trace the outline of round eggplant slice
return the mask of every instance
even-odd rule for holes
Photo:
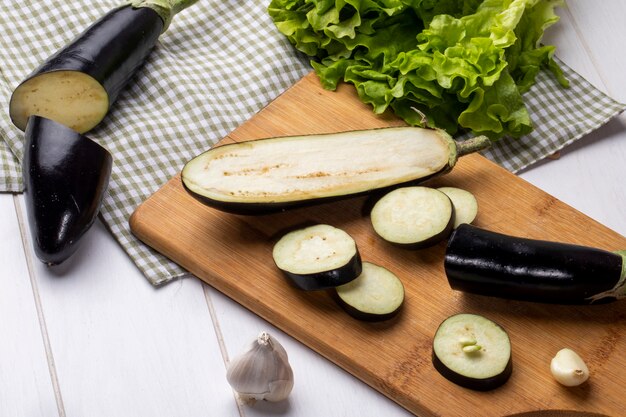
[[[455,216],[453,228],[456,229],[459,225],[464,223],[471,224],[478,214],[478,202],[473,194],[466,190],[454,187],[441,187],[436,189],[447,195],[452,202],[454,209],[454,214]]]
[[[299,288],[305,290],[320,290],[335,287],[352,281],[361,273],[362,267],[361,259],[354,239],[344,231],[329,225],[320,224],[290,232],[281,238],[275,245],[273,249],[273,258],[278,268]]]
[[[454,222],[454,209],[451,200],[442,192],[432,188],[416,186],[396,189],[382,197],[373,207],[370,216],[373,227],[376,233],[386,241],[409,248],[421,248],[433,245],[448,237],[452,230]]]
[[[91,226],[95,220],[107,187],[112,167],[112,157],[108,151],[92,140],[56,122],[37,116],[31,116],[28,121],[25,134],[26,141],[23,161],[23,175],[25,187],[25,198],[28,216],[35,252],[39,259],[49,265],[61,264],[77,250],[80,239]]]
[[[509,378],[512,372],[512,363],[511,346],[509,336],[503,328],[491,320],[479,315],[462,313],[452,316],[443,321],[437,330],[433,340],[433,353],[432,358],[435,369],[448,380],[466,388],[482,391],[494,389],[504,384]]]
[[[394,317],[400,310],[404,301],[404,287],[400,279],[390,271],[383,267],[367,262],[363,262],[362,273],[354,280],[335,289],[337,302],[351,315],[359,320],[372,321],[382,321]]]

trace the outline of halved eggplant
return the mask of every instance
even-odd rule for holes
[[[404,302],[404,287],[400,279],[386,268],[364,261],[361,274],[355,279],[348,283],[335,288],[336,300],[341,307],[352,316],[360,320],[369,321],[381,321],[390,319],[398,314]]]
[[[224,211],[242,214],[261,214],[371,193],[380,190],[389,190],[403,185],[414,184],[447,172],[456,164],[458,157],[488,147],[491,141],[483,135],[464,142],[456,142],[444,131],[412,127],[392,127],[386,128],[325,134],[271,138],[225,145],[213,148],[188,162],[182,172],[183,185],[190,194],[205,204]]]
[[[450,199],[454,207],[454,213],[455,215],[453,228],[457,228],[461,224],[467,223],[469,224],[474,221],[478,213],[478,203],[475,196],[473,194],[466,190],[455,187],[451,187],[440,187],[436,189],[447,195]]]
[[[421,186],[414,186],[395,189],[378,200],[371,210],[370,217],[372,225],[376,233],[385,240],[391,243],[408,248],[417,249],[433,245],[448,237],[453,228],[455,215],[453,204],[448,196],[442,192],[435,189]]]
[[[497,233],[466,224],[462,224],[451,234],[446,251],[444,265],[449,284],[453,289],[468,292],[511,299],[560,304],[588,304],[596,302],[607,302],[626,297],[626,251],[614,252],[579,245],[541,240],[534,240]]]
[[[109,152],[100,145],[83,135],[56,122],[37,116],[31,116],[28,120],[25,134],[26,138],[23,161],[23,175],[25,187],[25,200],[34,247],[36,254],[41,261],[49,265],[60,264],[76,251],[81,238],[94,222],[107,187],[112,167],[112,158]]]
[[[360,275],[362,270],[361,258],[354,240],[349,234],[342,230],[329,225],[320,224],[289,232],[277,242],[273,249],[273,258],[277,266],[291,281],[297,287],[304,290],[320,290],[335,287],[350,282]]]
[[[174,13],[196,1],[176,0],[166,3],[156,0],[134,1],[136,6],[129,4],[112,10],[90,26],[67,45],[45,61],[26,78],[13,92],[9,108],[10,117],[17,128],[25,130],[29,115],[38,115],[58,122],[80,133],[88,132],[103,119],[121,91],[145,60]]]
[[[433,339],[433,348],[432,359],[435,369],[444,377],[454,383],[467,388],[482,391],[492,390],[504,384],[511,377],[513,365],[510,340],[505,330],[494,322],[480,315],[463,313],[451,316],[441,323]]]

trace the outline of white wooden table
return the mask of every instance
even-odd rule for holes
[[[197,279],[188,279],[155,290],[142,276],[101,224],[97,223],[85,238],[82,249],[56,274],[45,268],[34,256],[27,227],[22,196],[0,195],[0,416],[132,417],[211,416],[217,417],[278,415],[287,417],[352,416],[368,417],[409,415],[405,410]],[[542,162],[521,174],[523,178],[621,234],[626,236],[626,116],[622,116],[563,151],[560,160]],[[560,10],[561,22],[550,30],[545,42],[558,45],[558,56],[599,88],[626,103],[626,24],[626,2],[622,0],[568,0],[568,7]],[[277,404],[258,404],[253,408],[239,406],[225,378],[225,364],[261,331],[266,329],[282,342],[289,354],[296,380],[294,390],[288,402]]]

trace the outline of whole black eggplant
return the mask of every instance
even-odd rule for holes
[[[486,230],[467,224],[462,224],[452,234],[447,245],[444,264],[446,273],[450,286],[456,290],[511,299],[560,304],[588,304],[596,302],[607,302],[626,297],[626,252],[612,252],[600,249],[565,243],[529,239],[501,234]]]

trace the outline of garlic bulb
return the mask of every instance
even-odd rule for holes
[[[581,384],[587,380],[589,376],[589,371],[587,366],[581,357],[571,349],[565,348],[559,351],[551,361],[551,372],[555,379],[564,386],[573,387]]]
[[[232,387],[244,402],[253,403],[257,400],[281,401],[287,398],[293,387],[293,373],[288,361],[287,353],[280,343],[266,332],[261,332],[255,341],[249,346],[248,350],[231,361],[227,370],[227,380]]]

